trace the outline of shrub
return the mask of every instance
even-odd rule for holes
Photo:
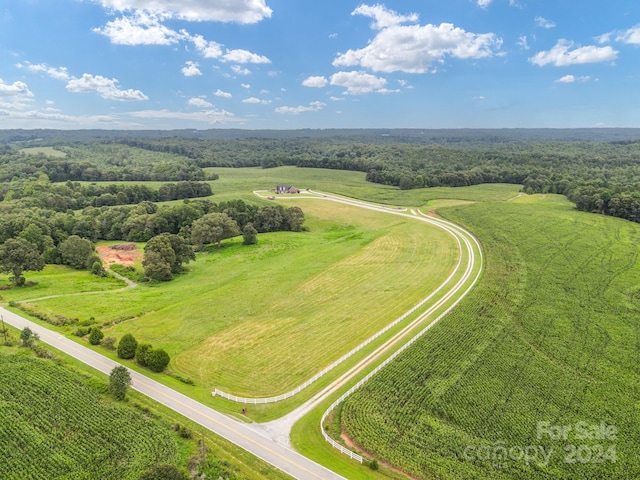
[[[369,463],[369,468],[372,470],[376,471],[379,469],[379,465],[377,460],[375,459]]]
[[[89,343],[92,345],[99,345],[103,338],[104,338],[104,334],[99,328],[95,327],[94,326],[91,330],[89,337]]]
[[[110,350],[115,350],[117,346],[115,346],[117,341],[116,337],[110,336],[111,337],[106,337],[102,342],[102,346],[107,349]]]
[[[147,367],[148,365],[148,361],[149,355],[152,350],[152,344],[139,344],[136,349],[135,354],[135,359],[140,366]]]
[[[88,334],[90,334],[89,333],[91,329],[89,328],[79,328],[75,331],[74,331],[73,335],[80,337],[82,337]]]
[[[122,359],[130,359],[134,358],[138,344],[134,337],[130,334],[125,334],[118,343],[117,352],[118,357]]]
[[[152,349],[148,354],[146,359],[148,368],[155,372],[161,372],[169,365],[170,359],[169,355],[162,349]]]
[[[101,261],[95,261],[91,266],[90,270],[92,274],[97,275],[95,276],[103,277],[107,275],[105,270]]]

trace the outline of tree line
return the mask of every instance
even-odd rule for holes
[[[284,208],[280,205],[257,206],[240,200],[225,201],[218,204],[206,199],[159,206],[146,200],[137,205],[88,207],[80,211],[58,211],[35,207],[26,209],[21,205],[6,205],[6,211],[0,218],[0,271],[11,273],[13,282],[17,287],[25,283],[23,272],[41,270],[45,263],[64,264],[79,269],[88,269],[99,276],[104,274],[101,263],[93,244],[99,240],[116,240],[148,243],[144,269],[150,279],[168,280],[182,269],[181,265],[194,258],[190,248],[201,248],[204,244],[215,243],[242,234],[244,244],[255,243],[257,233],[280,231],[302,231],[305,214],[297,207]]]

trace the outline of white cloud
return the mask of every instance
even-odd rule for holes
[[[232,71],[238,75],[247,75],[251,74],[251,71],[249,69],[242,67],[238,65],[234,65],[231,67]]]
[[[211,107],[214,105],[204,99],[199,97],[195,97],[188,100],[189,105],[201,108],[206,108]]]
[[[139,90],[128,89],[126,90],[120,90],[117,86],[118,80],[114,79],[110,79],[97,75],[96,76],[86,73],[80,78],[75,78],[69,81],[66,86],[67,90],[74,93],[97,93],[103,98],[111,100],[126,101],[135,101],[148,100],[147,96]]]
[[[302,85],[307,87],[320,88],[324,87],[328,84],[328,80],[323,76],[311,76],[302,81]]]
[[[333,65],[337,67],[359,66],[380,72],[388,72],[402,71],[408,73],[425,73],[431,69],[433,63],[441,63],[447,55],[462,59],[479,59],[494,55],[494,49],[500,49],[502,40],[492,33],[478,34],[468,32],[449,23],[418,25],[402,25],[401,22],[417,21],[417,15],[401,16],[381,5],[371,6],[362,5],[351,13],[374,17],[373,27],[380,30],[365,48],[351,49],[335,58]]]
[[[20,81],[16,81],[11,84],[5,83],[0,77],[0,96],[6,97],[10,96],[27,97],[32,97],[33,95],[26,84]]]
[[[556,83],[572,83],[576,80],[574,75],[570,75],[570,74],[562,77],[557,80],[556,79]]]
[[[640,45],[640,24],[638,24],[633,27],[627,30],[617,32],[616,39],[618,41],[628,44]]]
[[[271,103],[271,100],[265,100],[254,97],[250,97],[242,100],[243,103],[254,104],[259,104],[266,105]]]
[[[609,46],[603,47],[590,46],[580,47],[570,50],[573,46],[573,43],[561,38],[551,50],[539,52],[529,59],[530,62],[539,66],[544,66],[550,64],[557,66],[567,66],[571,65],[612,61],[617,58],[618,52]]]
[[[278,107],[275,110],[276,113],[297,115],[301,113],[309,112],[313,112],[322,110],[327,104],[317,101],[314,102],[312,102],[307,106],[302,106],[292,107],[288,106]]]
[[[214,94],[216,96],[224,98],[232,98],[232,94],[227,92],[221,91],[223,90],[218,89]]]
[[[486,8],[492,1],[493,0],[477,0],[477,2],[478,6],[482,8]]]
[[[186,37],[192,42],[197,50],[206,58],[219,58],[222,54],[222,45],[214,41],[208,41],[204,39],[201,35],[187,35]]]
[[[331,85],[340,86],[346,88],[346,93],[353,95],[370,93],[372,92],[379,91],[384,88],[387,82],[386,79],[363,72],[357,71],[352,71],[350,72],[338,72],[330,77],[330,81]]]
[[[60,80],[67,80],[71,78],[68,72],[66,67],[52,67],[45,64],[32,64],[26,61],[25,64],[17,64],[17,68],[25,68],[32,72],[42,72],[46,74],[52,78]]]
[[[251,85],[249,84],[241,83],[241,86],[246,89],[250,89],[251,87]]]
[[[527,36],[523,35],[521,35],[516,43],[518,46],[524,50],[529,50],[529,48]]]
[[[271,16],[272,10],[266,5],[265,0],[96,0],[105,7],[119,11],[138,11],[143,10],[176,18],[189,21],[210,21],[246,23],[255,23]]]
[[[556,23],[543,17],[539,16],[536,16],[534,20],[537,26],[541,28],[550,29],[556,27]]]
[[[594,38],[597,42],[601,44],[604,43],[608,43],[611,39],[612,35],[613,37],[614,32],[609,32],[595,37]]]
[[[330,100],[335,101],[343,101],[346,99],[343,97],[338,97],[332,96],[331,95]]]
[[[417,22],[419,17],[414,13],[403,16],[392,10],[387,9],[384,5],[378,4],[371,6],[363,4],[356,8],[350,15],[361,15],[373,18],[374,22],[372,23],[371,28],[376,29],[381,29],[407,22]]]
[[[555,81],[557,83],[567,83],[582,82],[586,82],[590,80],[592,78],[589,76],[584,76],[576,77],[573,75],[568,74],[562,77]]]
[[[237,49],[233,50],[228,50],[227,53],[222,56],[221,60],[225,62],[231,62],[243,64],[249,63],[256,64],[266,64],[271,63],[271,60],[264,56],[259,55],[242,49]]]
[[[186,64],[181,70],[184,76],[190,77],[193,76],[197,76],[202,75],[202,73],[199,68],[199,64],[196,62],[191,61],[187,61]]]
[[[167,16],[162,14],[155,14],[138,10],[131,16],[124,16],[109,22],[103,28],[93,28],[94,32],[107,36],[113,44],[128,45],[168,45],[176,43],[185,36],[167,27],[161,23]]]

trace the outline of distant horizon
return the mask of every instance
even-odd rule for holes
[[[0,8],[0,129],[205,130],[213,128],[258,130],[337,129],[535,129],[640,128],[640,2],[610,0],[603,9],[601,2],[575,2],[508,0],[415,0],[291,2],[280,0],[69,0],[31,0],[27,2],[8,2]]]

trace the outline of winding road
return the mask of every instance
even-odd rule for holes
[[[417,212],[406,213],[406,209],[387,207],[319,192],[308,191],[313,197],[406,217],[426,222],[443,229],[453,236],[460,248],[461,256],[467,259],[464,266],[464,272],[438,301],[388,340],[308,401],[289,414],[275,421],[264,424],[246,424],[222,414],[135,371],[129,370],[133,381],[133,388],[228,440],[295,478],[332,480],[344,478],[296,452],[289,445],[289,434],[294,423],[325,399],[350,382],[366,368],[379,361],[378,369],[384,366],[449,312],[471,289],[479,279],[482,269],[482,254],[479,243],[469,232],[450,222],[422,215]],[[5,309],[0,309],[5,322],[19,329],[26,327],[37,333],[42,341],[108,375],[118,363],[74,341]],[[426,320],[437,314],[438,316],[425,326]],[[369,378],[371,374],[357,384],[356,388]],[[440,288],[444,288],[453,277],[443,283]],[[351,388],[341,399],[355,389]],[[127,289],[135,286],[128,282]]]

